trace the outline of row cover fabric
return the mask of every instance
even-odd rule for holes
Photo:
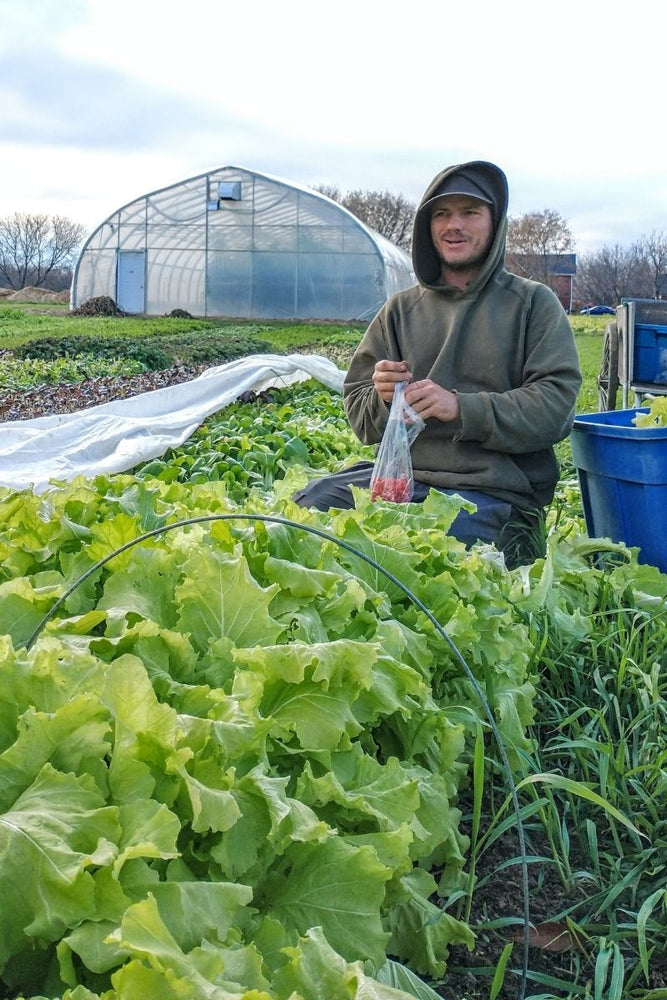
[[[156,458],[187,440],[207,417],[226,406],[248,391],[260,392],[272,387],[279,387],[314,378],[336,392],[342,392],[344,373],[329,359],[316,355],[255,355],[210,368],[193,380],[66,414],[44,416],[30,420],[10,421],[0,425],[0,485],[15,489],[31,489],[41,493],[55,482],[70,481],[80,475],[87,477],[123,472],[142,462]]]

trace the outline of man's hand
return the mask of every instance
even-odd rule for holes
[[[386,360],[380,360],[375,366],[372,378],[375,388],[381,398],[386,404],[391,405],[395,386],[400,382],[411,380],[412,376],[408,369],[407,363],[403,361],[397,362]]]
[[[376,363],[372,378],[376,391],[387,405],[391,404],[396,383],[410,382],[405,392],[406,402],[424,419],[432,417],[448,423],[459,418],[460,409],[457,394],[443,388],[430,379],[411,383],[412,376],[405,361],[396,362],[387,360],[382,360]]]
[[[443,388],[430,379],[426,379],[409,384],[405,391],[405,401],[424,419],[435,418],[444,422],[450,422],[458,419],[460,412],[459,400],[456,394]]]

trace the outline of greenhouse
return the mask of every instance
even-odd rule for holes
[[[415,283],[409,255],[360,221],[341,205],[314,191],[280,179],[238,167],[226,166],[144,195],[115,211],[87,238],[76,265],[71,294],[71,308],[76,309],[92,298],[108,295],[126,313],[160,315],[181,309],[197,316],[292,319],[369,320],[388,296]]]

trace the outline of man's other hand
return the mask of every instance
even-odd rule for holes
[[[459,400],[455,393],[443,388],[430,379],[425,379],[410,384],[405,390],[405,400],[423,419],[434,418],[447,423],[458,419],[460,412]]]

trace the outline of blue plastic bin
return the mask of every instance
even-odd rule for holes
[[[656,566],[663,572],[667,572],[667,427],[638,428],[631,422],[639,410],[631,409],[579,415],[575,420],[571,436],[572,452],[580,483],[587,534],[594,538],[606,537],[640,549],[638,561]]]
[[[667,383],[667,326],[635,323],[634,330],[633,375],[633,381],[644,383],[652,383],[663,384]]]

